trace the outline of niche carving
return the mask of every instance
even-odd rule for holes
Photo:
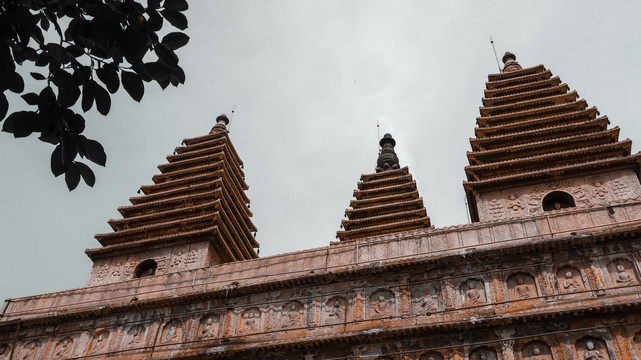
[[[634,285],[638,284],[638,279],[634,268],[634,264],[630,260],[623,258],[619,258],[610,262],[607,267],[611,277],[613,285],[617,287],[627,286]]]
[[[127,334],[127,346],[130,348],[135,348],[144,345],[144,339],[146,328],[142,325],[134,325],[128,329]]]
[[[541,341],[536,341],[528,343],[524,346],[521,352],[524,360],[552,360],[553,358],[551,350],[549,346],[545,343]]]
[[[423,353],[419,356],[418,360],[443,360],[444,358],[439,352],[433,351],[428,351],[430,352]]]
[[[294,328],[303,326],[303,318],[304,308],[303,304],[298,301],[292,301],[285,304],[282,309],[282,328]]]
[[[345,298],[341,296],[335,296],[328,299],[325,303],[325,310],[324,323],[328,324],[345,323],[346,302],[347,303]]]
[[[370,318],[376,318],[389,316],[393,316],[395,313],[395,302],[396,304],[394,293],[388,290],[379,290],[370,295],[369,302],[369,314]]]
[[[102,353],[106,350],[109,337],[110,334],[108,330],[98,330],[94,335],[90,344],[88,355],[93,355]]]
[[[496,351],[492,348],[483,346],[475,349],[470,353],[470,360],[496,360],[498,359]]]
[[[440,286],[436,283],[431,283],[427,284],[423,284],[412,287],[412,293],[413,313],[418,314],[429,314],[440,310],[440,293],[441,295]]]
[[[575,346],[578,359],[585,360],[609,360],[610,358],[608,353],[606,344],[603,340],[596,338],[587,336],[583,338],[576,342]]]
[[[173,343],[177,343],[181,341],[182,335],[182,322],[177,319],[171,319],[164,325],[161,336],[160,342],[163,344]]]
[[[469,279],[463,283],[460,288],[460,292],[462,297],[464,306],[471,306],[485,304],[487,303],[487,299],[484,284],[481,280],[475,279]]]
[[[557,269],[556,274],[557,285],[559,293],[574,293],[584,291],[586,290],[585,286],[582,279],[580,270],[575,267],[571,266],[564,266]]]
[[[508,279],[507,284],[508,282],[509,296],[510,300],[522,300],[537,297],[537,292],[536,283],[534,278],[531,274],[523,272],[519,272],[511,275]]]
[[[199,324],[198,337],[201,338],[214,338],[218,336],[220,328],[220,316],[217,314],[209,314],[202,317]]]
[[[240,323],[240,327],[239,331],[244,334],[257,332],[260,330],[261,312],[258,308],[254,307],[255,308],[250,308],[243,311],[241,315]]]
[[[23,360],[32,359],[37,359],[38,355],[39,352],[42,345],[42,342],[38,340],[34,340],[29,342],[24,345],[21,352],[20,351],[19,359]]]

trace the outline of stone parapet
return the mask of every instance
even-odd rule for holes
[[[464,256],[476,252],[507,252],[515,248],[539,246],[548,247],[565,237],[574,241],[593,238],[600,233],[623,231],[628,228],[636,232],[641,225],[641,202],[634,201],[610,206],[596,206],[588,208],[550,212],[543,215],[509,219],[502,221],[469,224],[428,230],[424,229],[373,237],[360,241],[257,259],[219,265],[162,275],[153,276],[47,294],[6,300],[0,320],[0,324],[17,319],[23,320],[53,317],[95,311],[100,308],[124,307],[151,299],[168,301],[179,296],[211,296],[215,294],[231,294],[322,281],[338,276],[379,271],[387,267],[402,267],[411,264],[445,261],[450,257]]]

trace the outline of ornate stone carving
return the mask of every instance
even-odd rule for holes
[[[32,340],[34,341],[27,342],[22,348],[19,355],[18,359],[22,360],[26,360],[37,359],[39,353],[43,343],[39,340]]]
[[[586,337],[579,340],[575,345],[577,355],[578,359],[585,360],[606,360],[610,359],[605,342],[603,340],[592,337]]]
[[[444,289],[443,296],[444,294],[444,301],[443,299],[444,304],[447,309],[451,309],[455,307],[456,306],[455,297],[455,289],[454,285],[451,280],[448,279],[443,281]]]
[[[160,341],[161,344],[165,344],[176,343],[180,342],[182,338],[182,322],[177,319],[171,319],[164,325],[162,331]]]
[[[346,301],[344,297],[340,296],[335,296],[328,299],[325,303],[325,312],[324,323],[329,324],[343,323],[345,320],[346,305]]]
[[[469,279],[463,283],[460,288],[464,306],[471,306],[483,304],[487,303],[487,299],[485,291],[484,284],[481,280],[475,279]]]
[[[416,314],[429,314],[440,310],[440,302],[439,298],[441,293],[437,283],[430,283],[428,284],[423,284],[413,287],[413,312]]]
[[[496,219],[500,219],[505,217],[504,207],[502,201],[497,199],[493,199],[487,203],[488,210],[489,214],[493,216]]]
[[[615,178],[612,182],[611,186],[612,188],[613,193],[619,197],[620,198],[625,198],[629,197],[630,193],[630,189],[631,190],[629,186],[623,179],[619,178]]]
[[[143,325],[134,325],[129,328],[127,332],[127,336],[126,345],[129,348],[135,348],[144,345],[144,340],[146,329]]]
[[[214,338],[218,336],[220,328],[220,316],[214,313],[212,314],[208,314],[201,318],[199,324],[198,333],[198,337],[204,339],[210,338]]]
[[[370,295],[369,302],[369,318],[377,318],[382,317],[391,316],[395,314],[395,298],[394,293],[388,290],[379,290]]]
[[[503,358],[503,360],[513,360],[515,359],[514,350],[514,345],[515,341],[510,339],[506,339],[501,341],[501,347]]]
[[[527,344],[522,348],[521,352],[523,360],[552,360],[551,350],[549,346],[543,342],[539,341],[535,341]]]
[[[304,312],[304,308],[303,304],[298,301],[292,301],[285,304],[282,309],[282,317],[281,328],[291,328],[302,327],[304,324],[303,314]]]
[[[605,184],[605,183],[606,182],[601,179],[595,179],[592,184],[593,188],[592,189],[592,193],[595,199],[600,200],[606,200],[608,196],[608,192],[609,192]]]
[[[242,334],[254,333],[260,331],[261,313],[260,309],[253,307],[243,311],[240,317],[239,332]]]
[[[418,357],[418,360],[442,360],[444,359],[443,355],[436,351],[431,351],[423,353]]]
[[[561,293],[572,293],[584,291],[586,289],[582,279],[580,271],[576,267],[570,266],[564,266],[559,268],[556,272],[556,279],[558,291]]]
[[[498,358],[495,350],[491,348],[483,346],[484,347],[481,347],[477,348],[470,352],[470,360],[497,360]]]
[[[352,305],[352,310],[353,318],[355,321],[359,321],[364,319],[364,299],[363,295],[362,290],[358,290],[354,291],[354,301]]]
[[[516,194],[512,193],[511,192],[508,196],[507,208],[512,216],[516,216],[520,214],[522,209],[526,208],[525,207],[521,201],[517,196]]]
[[[522,300],[537,297],[537,292],[535,280],[531,274],[523,272],[519,272],[510,276],[507,281],[509,290],[508,292],[511,300]]]
[[[92,339],[89,348],[88,355],[94,355],[104,353],[107,348],[107,345],[110,334],[109,330],[103,329],[101,330],[97,330]]]
[[[633,262],[625,258],[619,258],[611,261],[607,264],[607,268],[611,278],[613,286],[620,287],[634,285],[638,284],[638,280],[635,271]]]

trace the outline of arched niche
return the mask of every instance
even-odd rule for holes
[[[156,261],[152,259],[148,259],[141,262],[141,263],[137,265],[134,271],[134,278],[138,278],[155,275],[156,270],[158,265]]]
[[[525,272],[518,272],[509,276],[507,282],[509,290],[509,294],[510,300],[521,300],[533,298],[537,297],[538,293],[535,280],[533,276],[529,273]]]
[[[575,201],[572,195],[566,192],[562,191],[553,191],[545,196],[542,201],[543,210],[548,211],[557,210],[576,207]]]

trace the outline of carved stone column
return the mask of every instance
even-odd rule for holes
[[[353,294],[354,300],[352,306],[353,321],[359,321],[364,320],[364,311],[365,313],[364,306],[365,308],[364,299],[364,289],[355,289]]]
[[[399,311],[401,315],[411,314],[411,299],[410,288],[408,284],[408,276],[403,276],[400,280],[399,291],[398,289],[399,303]]]
[[[322,291],[322,287],[318,286],[314,287],[308,289],[308,293],[311,295],[308,302],[309,326],[314,327],[320,324],[321,302],[321,297],[320,295]]]
[[[593,260],[584,262],[589,264],[586,267],[586,272],[591,283],[595,286],[597,291],[597,295],[600,296],[605,295],[605,290],[607,287],[601,269],[595,261],[597,259],[591,259]]]
[[[546,300],[555,300],[555,291],[553,277],[551,271],[550,266],[546,265],[540,265],[536,267],[537,275],[539,282],[541,286],[541,290]]]
[[[515,341],[511,339],[506,339],[508,340],[502,340],[501,343],[501,347],[503,360],[513,360],[515,359],[514,348]]]
[[[459,347],[450,349],[450,353],[449,360],[463,360],[465,359],[464,354],[464,348],[457,348]]]
[[[265,332],[269,332],[275,330],[277,327],[277,322],[276,324],[277,316],[277,307],[273,304],[275,303],[269,303],[266,308],[265,311]]]
[[[223,337],[230,337],[234,335],[234,329],[233,322],[235,319],[234,312],[234,308],[228,308],[224,316],[223,323]]]
[[[501,303],[505,301],[504,282],[500,273],[499,272],[495,272],[490,275],[490,286],[492,293],[492,303]],[[489,301],[489,296],[488,299]]]
[[[633,360],[633,349],[631,349],[630,344],[623,328],[617,327],[611,330],[612,335],[612,339],[617,357],[617,359],[626,360]]]
[[[446,310],[450,310],[456,308],[456,290],[453,283],[450,278],[443,281],[443,299]]]

